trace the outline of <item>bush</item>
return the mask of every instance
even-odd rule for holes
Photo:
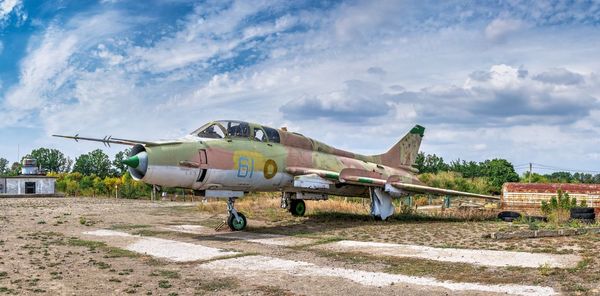
[[[571,198],[568,193],[561,192],[563,191],[558,189],[557,196],[552,196],[549,202],[545,201],[541,201],[541,209],[544,214],[548,217],[548,222],[559,223],[563,223],[567,222],[570,218],[570,209],[577,206],[576,198]]]
[[[115,185],[119,191],[119,197],[128,198],[132,198],[149,197],[151,192],[151,186],[147,185],[142,182],[133,180],[127,172],[122,178],[112,177],[108,177],[102,178],[95,175],[83,175],[80,173],[77,172],[73,173],[52,173],[48,175],[57,178],[56,185],[56,191],[64,193],[69,196],[100,196],[115,197]]]

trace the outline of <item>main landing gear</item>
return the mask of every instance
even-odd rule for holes
[[[227,223],[229,227],[232,231],[240,231],[245,229],[247,225],[247,220],[245,216],[240,212],[236,212],[238,211],[234,208],[235,198],[236,197],[229,197],[228,200],[227,205],[227,209],[229,213],[229,215],[227,219]]]
[[[284,192],[281,196],[281,209],[288,209],[292,215],[299,217],[303,216],[306,212],[306,205],[302,199],[298,199],[298,195],[303,193],[288,192]]]
[[[304,216],[306,209],[305,203],[304,200],[299,200],[295,199],[290,201],[290,208],[289,210],[293,216]]]

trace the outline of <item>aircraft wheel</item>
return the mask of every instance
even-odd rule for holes
[[[291,200],[290,207],[290,212],[291,212],[293,216],[304,216],[306,210],[306,206],[304,201],[302,200]]]
[[[241,213],[239,212],[237,213],[241,220],[242,221],[237,221],[237,220],[234,215],[230,214],[227,220],[227,223],[229,227],[232,231],[239,231],[244,230],[247,225],[247,220],[245,216]]]

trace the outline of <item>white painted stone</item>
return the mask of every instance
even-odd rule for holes
[[[154,257],[163,258],[178,262],[184,262],[202,260],[207,260],[221,257],[239,254],[239,252],[227,251],[217,248],[209,247],[196,244],[171,240],[157,238],[134,236],[124,232],[101,229],[99,230],[84,232],[84,234],[102,237],[131,237],[136,241],[126,246],[125,249],[135,252],[149,255]]]
[[[265,245],[282,246],[295,246],[309,244],[315,241],[309,238],[290,237],[290,236],[271,234],[263,234],[243,232],[233,232],[231,233],[217,235],[217,237],[229,239],[233,239],[242,240],[246,241]]]
[[[132,235],[128,233],[124,232],[110,230],[104,229],[98,229],[98,230],[83,232],[83,234],[104,237],[132,237]]]
[[[211,231],[211,229],[210,228],[198,225],[171,225],[173,226],[163,227],[163,229],[171,231],[181,232],[183,233],[200,234],[204,234]]]
[[[282,235],[245,232],[231,232],[227,233],[219,233],[215,235],[215,237],[229,239],[242,240],[260,244],[278,246],[295,246],[309,244],[314,242],[314,239],[306,238],[294,237]],[[207,227],[196,225],[174,225],[162,228],[166,230],[185,233],[200,234],[216,234],[213,230]]]
[[[439,248],[417,245],[398,244],[371,242],[366,242],[345,240],[329,244],[323,245],[320,247],[338,251],[354,251],[377,255],[418,258],[425,259],[448,262],[465,263],[486,266],[504,267],[511,266],[536,268],[543,266],[562,268],[573,268],[582,257],[574,255],[521,252],[509,251],[485,250],[471,249]]]
[[[199,268],[207,270],[221,270],[227,272],[235,272],[236,275],[243,274],[250,276],[254,276],[259,272],[279,272],[294,276],[310,276],[333,277],[345,279],[362,285],[371,286],[388,286],[394,284],[407,284],[443,288],[453,291],[478,291],[490,293],[504,293],[508,294],[529,296],[542,295],[554,295],[557,293],[550,287],[546,287],[519,285],[488,285],[476,283],[463,283],[447,281],[440,281],[434,278],[409,276],[376,272],[372,272],[340,268],[322,267],[307,262],[287,260],[263,256],[249,256],[236,258],[219,260],[199,265]]]
[[[214,259],[215,258],[240,254],[237,252],[229,251],[225,251],[221,249],[183,242],[156,238],[143,238],[125,248],[128,250],[178,262],[183,262]]]

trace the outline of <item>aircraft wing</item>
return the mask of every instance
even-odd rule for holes
[[[357,169],[345,169],[341,171],[339,179],[341,182],[374,187],[384,187],[386,191],[394,193],[418,193],[451,196],[478,198],[490,200],[500,200],[500,198],[495,196],[472,193],[440,188],[433,187],[422,184],[416,184],[410,181],[412,179],[405,176],[391,176],[386,180],[381,173]]]
[[[152,142],[146,141],[132,140],[116,138],[109,136],[102,138],[98,138],[80,137],[77,133],[75,136],[55,135],[51,135],[54,137],[58,137],[62,138],[73,139],[78,142],[80,140],[87,141],[100,142],[107,146],[110,146],[110,144],[116,144],[133,146],[138,144],[148,146],[156,146],[161,145],[181,143],[177,141],[169,142]]]
[[[438,195],[446,195],[464,197],[477,198],[491,200],[500,200],[500,198],[495,196],[478,194],[466,192],[452,190],[433,187],[422,185],[413,184],[398,182],[388,183],[395,188],[410,192],[419,193],[433,194]]]

